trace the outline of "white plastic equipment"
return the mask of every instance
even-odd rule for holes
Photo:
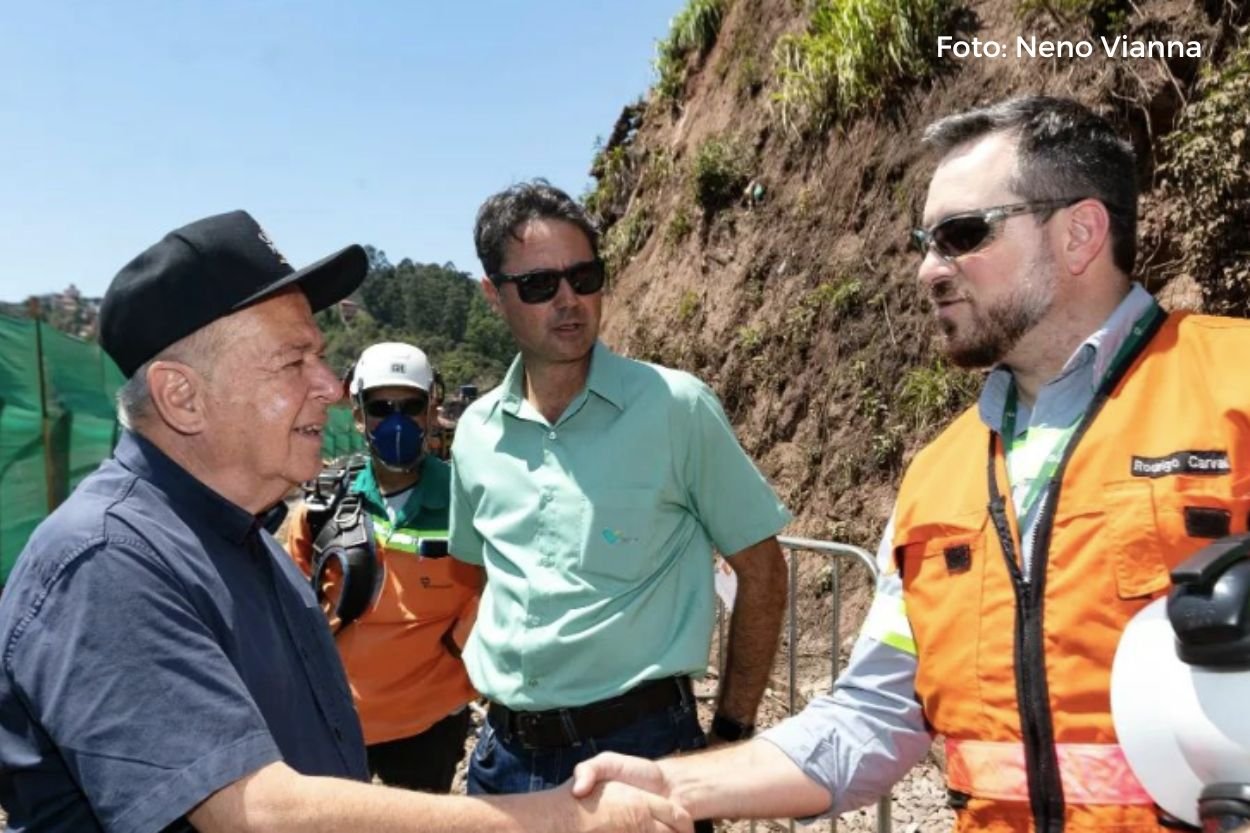
[[[1212,783],[1250,782],[1250,673],[1208,669],[1187,665],[1176,654],[1176,636],[1166,612],[1166,599],[1159,599],[1141,611],[1129,624],[1117,650],[1112,671],[1111,695],[1113,719],[1119,742],[1130,765],[1143,786],[1164,810],[1194,825],[1199,825],[1198,803],[1203,787]]]

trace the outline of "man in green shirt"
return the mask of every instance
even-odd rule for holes
[[[576,201],[540,179],[518,185],[488,199],[478,213],[474,240],[486,274],[482,284],[487,300],[503,316],[521,350],[501,385],[471,405],[460,419],[454,444],[450,547],[455,557],[486,567],[487,584],[464,658],[475,687],[492,701],[488,720],[469,768],[470,793],[510,793],[543,789],[565,781],[579,761],[603,750],[626,750],[650,758],[706,745],[694,706],[689,676],[705,671],[714,621],[713,549],[726,554],[739,586],[712,734],[713,742],[748,737],[767,681],[785,605],[785,566],[775,537],[790,516],[741,448],[713,392],[690,374],[620,357],[597,341],[604,276],[596,232]]]

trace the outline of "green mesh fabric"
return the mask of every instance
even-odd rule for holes
[[[110,455],[121,431],[116,414],[116,393],[126,380],[100,346],[65,334],[34,320],[0,316],[0,585],[4,584],[31,532],[96,466]],[[324,436],[323,456],[329,459],[363,449],[365,444],[353,424],[350,408],[340,406],[332,408]]]
[[[364,439],[355,427],[351,410],[348,406],[336,406],[329,409],[327,424],[323,432],[323,458],[332,459],[359,451],[363,451],[366,447]]]
[[[106,368],[114,365],[98,346],[67,335],[47,327],[42,327],[42,346],[47,412],[51,421],[55,497],[58,503],[113,450],[119,431],[114,397],[115,387],[110,389]]]
[[[5,581],[16,557],[32,530],[48,512],[48,481],[44,447],[44,419],[37,360],[38,352],[36,324],[29,320],[0,317],[0,584]]]

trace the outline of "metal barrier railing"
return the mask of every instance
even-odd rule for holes
[[[779,544],[788,552],[789,585],[787,617],[788,639],[788,711],[792,716],[797,710],[797,646],[798,642],[796,605],[798,574],[798,552],[813,552],[836,558],[850,558],[860,563],[867,569],[875,584],[880,569],[871,553],[859,547],[841,543],[794,537],[778,537]],[[832,618],[831,687],[839,672],[841,639],[840,630],[840,575],[835,562],[831,575]],[[892,833],[891,797],[887,795],[877,803],[877,833]],[[722,615],[722,626],[720,630],[720,644],[723,652],[725,638]],[[829,831],[837,831],[837,818],[829,821]],[[790,820],[788,830],[795,831],[795,822]],[[751,831],[756,831],[756,822],[750,824]]]

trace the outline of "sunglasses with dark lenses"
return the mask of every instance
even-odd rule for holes
[[[951,259],[968,254],[986,246],[995,239],[1004,221],[1013,216],[1050,211],[1071,206],[1085,197],[1018,203],[959,213],[945,217],[929,228],[916,228],[911,233],[911,243],[922,256],[932,249],[944,258]]]
[[[597,259],[574,264],[564,269],[541,269],[517,275],[498,273],[490,276],[490,280],[498,287],[507,282],[515,283],[520,301],[529,304],[535,304],[550,301],[557,294],[561,280],[566,280],[576,294],[589,295],[601,290],[605,280],[605,268],[603,262]]]
[[[409,417],[418,417],[426,413],[429,398],[422,396],[391,400],[384,398],[372,399],[364,402],[363,407],[366,416],[377,419],[384,419],[397,412]]]

